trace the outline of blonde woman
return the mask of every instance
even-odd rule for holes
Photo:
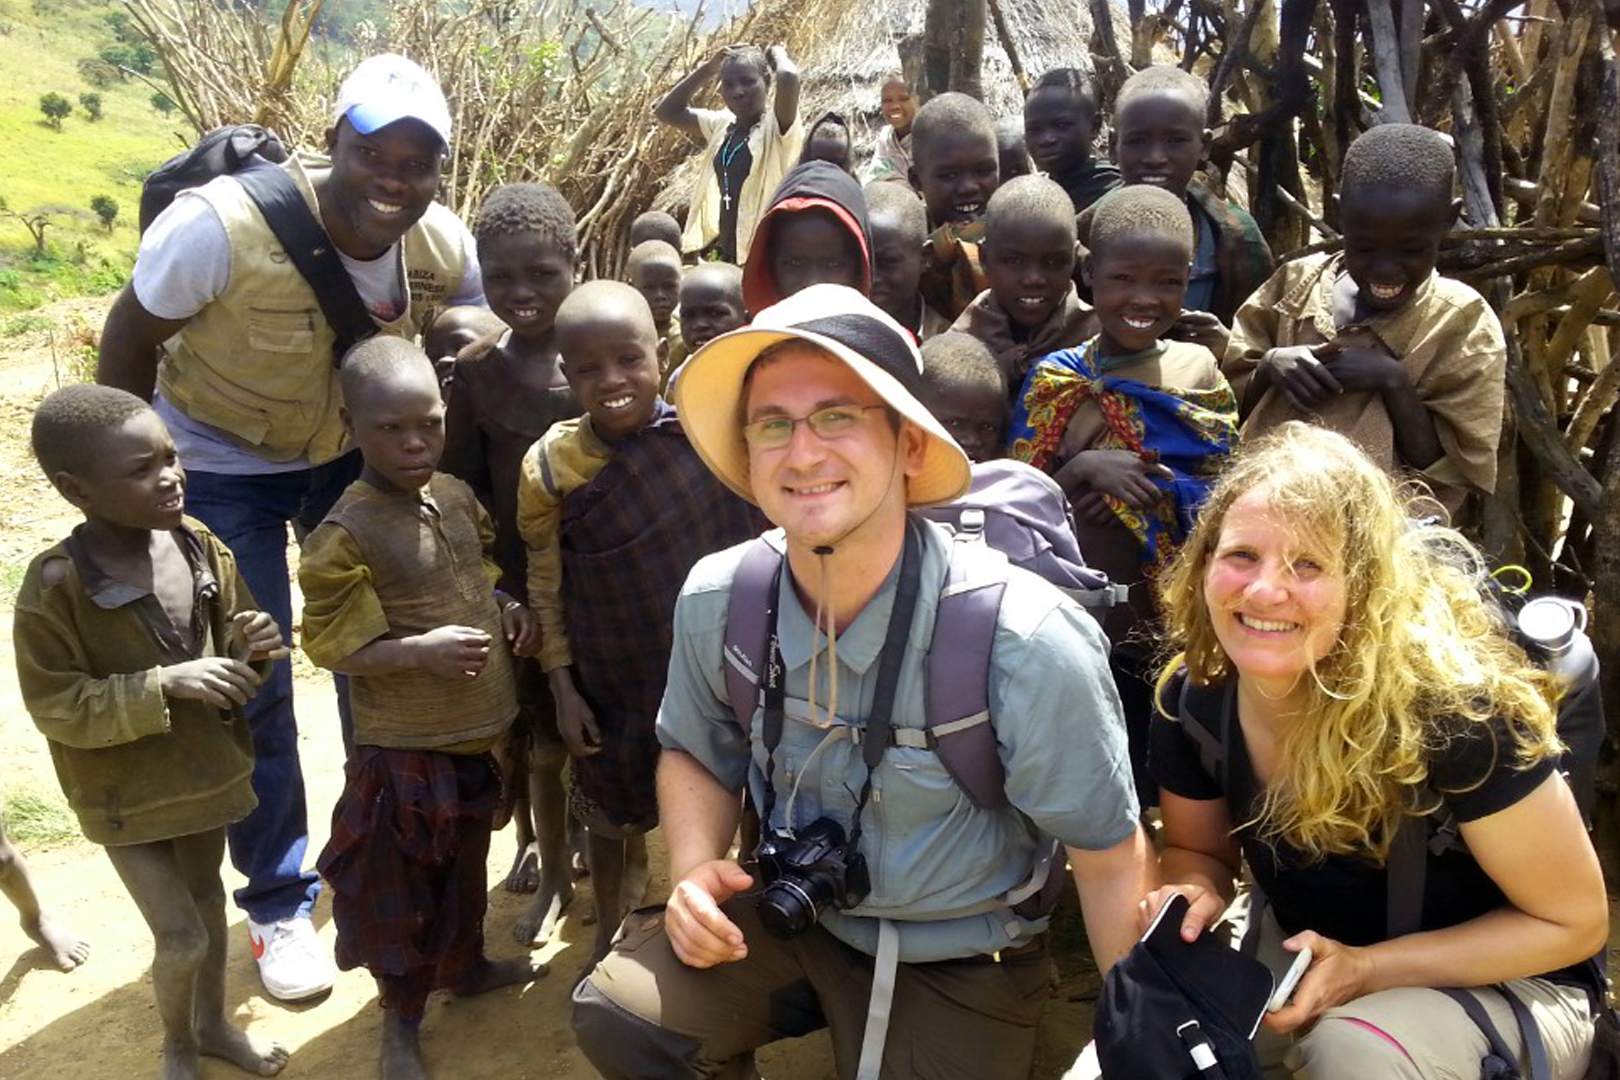
[[[1383,472],[1341,435],[1293,422],[1242,452],[1216,488],[1160,589],[1170,642],[1180,653],[1161,683],[1149,762],[1163,793],[1162,887],[1142,902],[1145,921],[1174,890],[1192,901],[1182,932],[1189,940],[1227,911],[1244,857],[1266,904],[1254,927],[1260,958],[1279,973],[1306,947],[1314,955],[1288,1006],[1268,1015],[1258,1048],[1268,1076],[1323,1080],[1380,1077],[1473,1080],[1489,1046],[1458,1003],[1431,987],[1480,988],[1504,982],[1535,1016],[1556,1080],[1577,1080],[1587,1067],[1597,980],[1586,961],[1605,946],[1608,915],[1601,872],[1572,794],[1558,770],[1552,682],[1500,633],[1478,590],[1478,554],[1453,531],[1409,524],[1407,501]],[[1401,823],[1441,805],[1452,812],[1466,846],[1428,856],[1420,930],[1394,939],[1386,932],[1386,859]],[[1500,992],[1483,988],[1476,995],[1513,1053],[1523,1054],[1519,1027]],[[1222,758],[1201,757],[1193,721],[1221,737]],[[1187,679],[1200,713],[1175,719]]]

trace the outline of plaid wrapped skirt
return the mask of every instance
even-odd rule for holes
[[[470,983],[484,962],[483,921],[487,905],[486,861],[490,840],[490,827],[500,799],[499,773],[490,754],[457,755],[427,750],[394,749],[358,745],[346,766],[345,787],[334,811],[331,837],[316,865],[331,887],[337,933],[336,960],[340,970],[364,967],[383,984],[383,1005],[410,1019],[419,1019],[428,993],[435,988],[461,989]]]

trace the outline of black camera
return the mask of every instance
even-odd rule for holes
[[[760,875],[766,886],[755,901],[763,926],[778,939],[791,939],[814,925],[828,904],[840,910],[858,905],[870,891],[870,880],[865,858],[848,843],[841,824],[823,816],[799,831],[797,837],[787,837],[773,831],[766,834],[756,852]]]

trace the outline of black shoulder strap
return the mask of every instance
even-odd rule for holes
[[[1231,733],[1236,682],[1232,679],[1212,686],[1196,686],[1184,668],[1177,676],[1182,681],[1178,698],[1178,718],[1184,730],[1198,746],[1201,764],[1206,775],[1219,786],[1224,794],[1231,795],[1229,740]]]
[[[1517,1057],[1507,1045],[1478,998],[1472,991],[1440,987],[1440,992],[1458,1004],[1484,1035],[1490,1047],[1490,1056],[1498,1059],[1506,1069],[1505,1073],[1483,1073],[1490,1076],[1516,1077],[1522,1080],[1551,1080],[1552,1075],[1546,1049],[1534,1017],[1526,1005],[1506,985],[1496,984],[1493,988],[1504,998],[1512,1011],[1524,1044],[1528,1070],[1521,1074],[1517,1066]]]
[[[1427,821],[1425,817],[1408,816],[1403,818],[1392,840],[1386,863],[1386,937],[1392,939],[1417,932],[1421,927],[1428,858]]]
[[[288,256],[314,292],[326,320],[336,334],[333,362],[337,367],[350,346],[378,333],[378,328],[341,261],[335,246],[284,168],[254,156],[233,176],[251,197]]]

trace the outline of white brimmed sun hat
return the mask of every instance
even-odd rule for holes
[[[818,284],[807,288],[758,313],[749,325],[711,340],[684,364],[674,392],[676,409],[686,434],[704,462],[733,492],[754,503],[743,433],[743,386],[746,373],[762,351],[784,341],[802,341],[821,348],[843,362],[887,404],[926,435],[924,457],[920,473],[908,479],[907,502],[914,506],[945,502],[964,495],[970,483],[970,465],[965,453],[917,397],[922,375],[922,357],[908,332],[858,291],[842,285]]]

